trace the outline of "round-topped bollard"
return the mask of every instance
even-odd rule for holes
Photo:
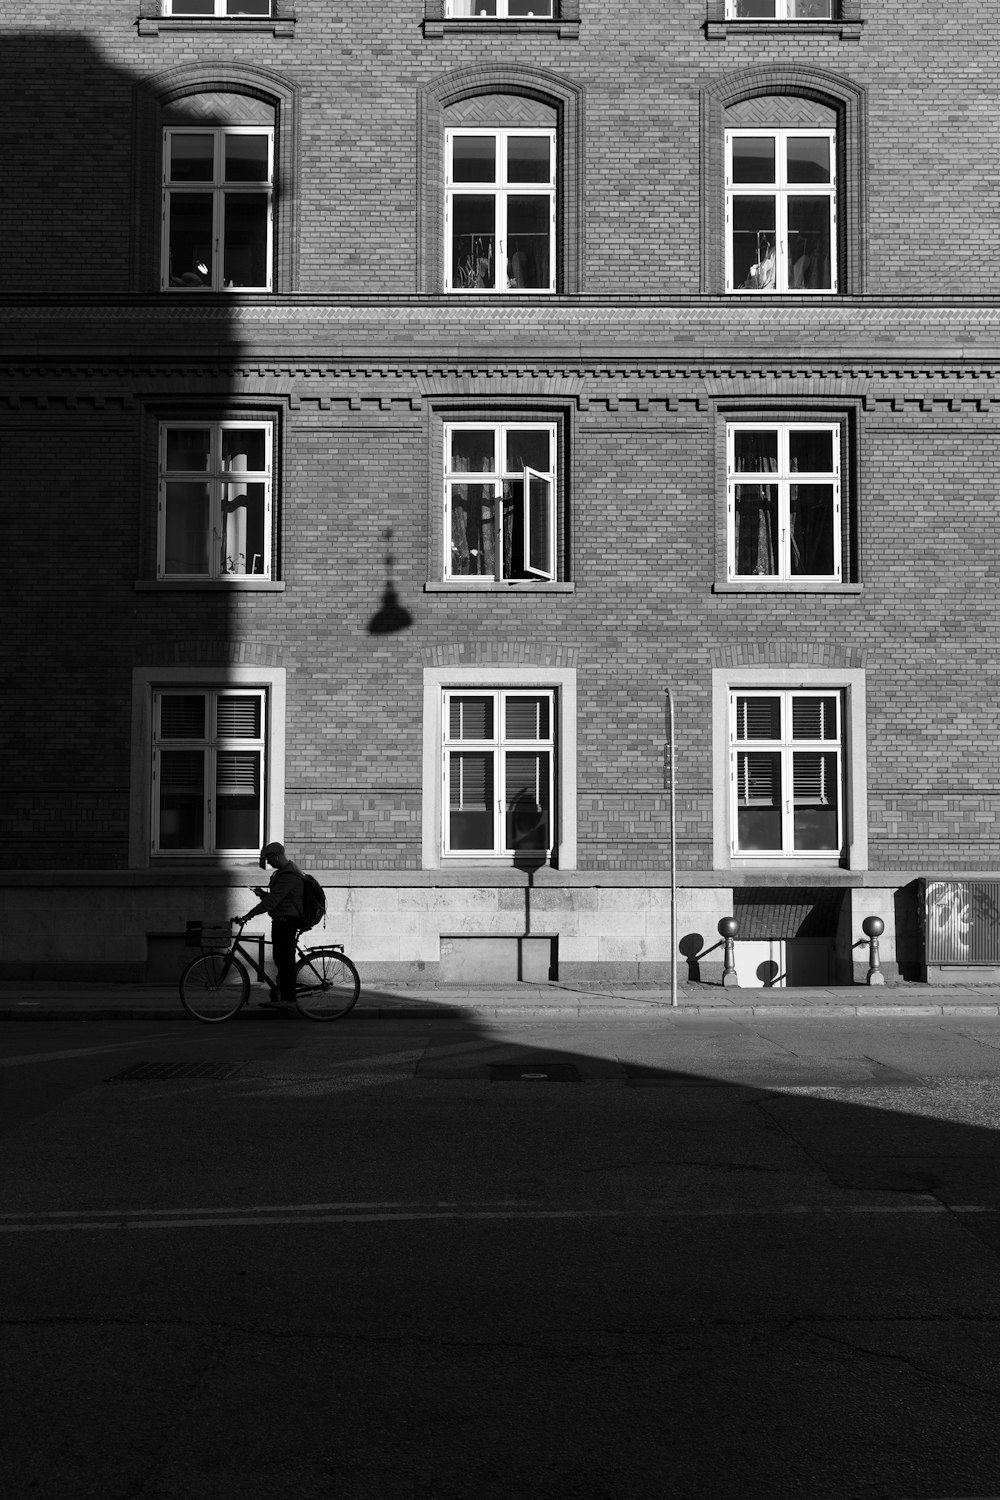
[[[862,925],[863,932],[869,941],[869,966],[866,978],[867,985],[884,985],[885,977],[880,967],[879,950],[879,938],[883,934],[885,925],[882,919],[874,914],[864,919]]]
[[[738,985],[738,980],[735,964],[734,941],[739,929],[739,925],[735,917],[723,917],[718,923],[717,929],[724,942],[724,965],[722,983],[724,987],[732,987]]]

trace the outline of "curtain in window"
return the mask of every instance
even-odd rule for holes
[[[495,554],[494,513],[495,502],[492,485],[456,485],[452,487],[451,508],[451,537],[452,559],[451,570],[454,575],[494,576]]]
[[[788,276],[790,289],[826,290],[831,288],[830,218],[830,199],[826,197],[796,197],[788,199]]]
[[[825,485],[805,485],[791,484],[790,489],[790,518],[791,570],[794,575],[804,576],[819,575],[828,576],[834,573],[833,494],[832,487]]]
[[[778,571],[778,529],[777,518],[778,494],[776,486],[737,484],[735,498],[735,528],[736,572],[740,575],[775,575]],[[772,473],[777,471],[777,457],[774,434],[771,430],[759,433],[742,431],[738,434],[737,464],[740,473]]]

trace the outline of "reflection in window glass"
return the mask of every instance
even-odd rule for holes
[[[838,855],[842,845],[841,806],[842,758],[840,696],[791,690],[778,693],[734,693],[731,697],[731,762],[735,796],[734,853]],[[749,740],[754,741],[752,748],[739,748]]]
[[[726,290],[746,292],[828,292],[836,289],[835,220],[836,200],[834,134],[833,130],[728,130],[726,137]]]
[[[215,688],[195,694],[165,689],[155,695],[153,753],[154,807],[153,850],[162,853],[250,853],[259,849],[263,836],[263,795],[265,700],[262,690],[231,694]]]
[[[165,133],[166,179],[164,190],[163,288],[214,291],[244,289],[269,290],[271,283],[273,132],[233,126],[203,132],[186,127],[168,127]]]
[[[194,425],[163,423],[160,434],[160,512],[158,576],[162,578],[219,578],[248,575],[270,577],[271,479],[272,424],[219,422]]]
[[[551,692],[525,693],[502,689],[487,693],[445,693],[445,767],[448,792],[445,826],[444,853],[516,856],[520,853],[545,858],[553,846],[553,696]],[[471,738],[480,742],[475,749],[465,748]]]
[[[728,461],[729,577],[735,578],[757,577],[837,580],[841,579],[840,430],[838,424],[729,424],[727,436]],[[752,473],[760,476],[756,483],[747,482]]]
[[[454,425],[445,428],[445,578],[481,578],[499,581],[534,578],[553,579],[555,567],[555,428],[550,424]],[[529,478],[526,505],[525,477]]]
[[[554,131],[547,130],[516,130],[446,131],[446,289],[453,291],[553,291],[555,281],[554,229],[555,213]]]

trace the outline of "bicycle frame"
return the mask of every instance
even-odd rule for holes
[[[269,941],[262,933],[244,940],[243,933],[236,933],[233,938],[226,952],[225,962],[220,979],[224,980],[230,969],[233,959],[238,955],[256,977],[258,981],[266,986],[272,995],[277,995],[279,991],[277,983],[267,972],[264,966],[263,949]],[[323,944],[315,947],[303,948],[297,939],[296,946],[297,962],[324,951],[343,953],[345,945],[331,943]],[[257,946],[256,957],[244,945],[247,941]],[[202,951],[213,951],[208,948]]]

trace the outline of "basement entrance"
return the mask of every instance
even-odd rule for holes
[[[747,887],[734,890],[733,914],[739,924],[735,947],[735,963],[740,988],[770,988],[824,986],[837,982],[836,939],[844,895],[842,888],[771,887]]]

